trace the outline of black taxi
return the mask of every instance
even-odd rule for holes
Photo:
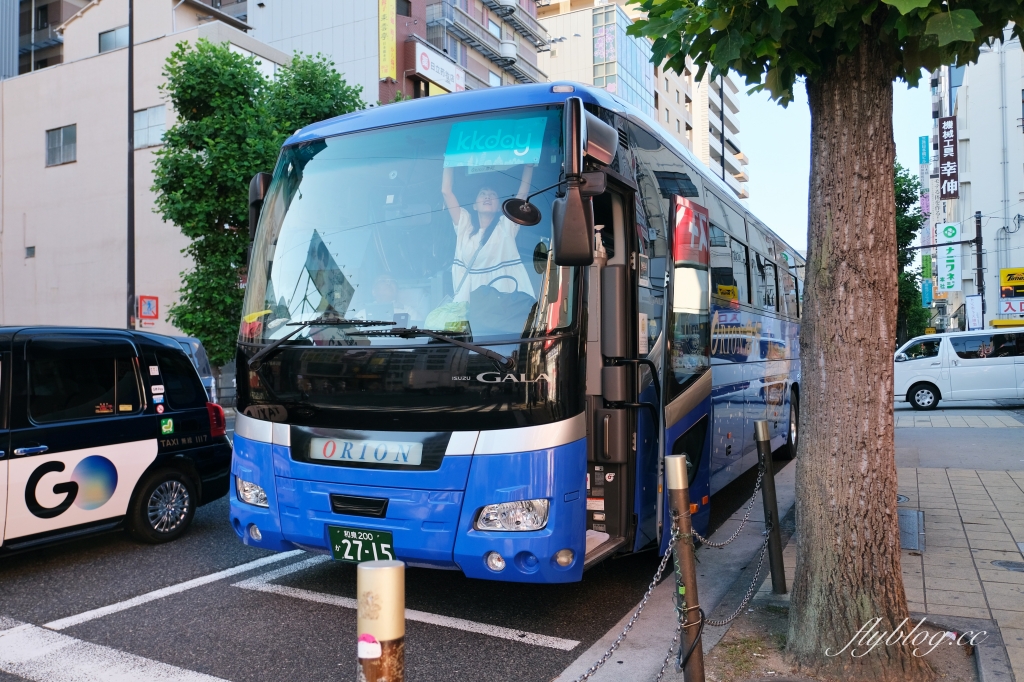
[[[196,507],[224,496],[228,489],[231,451],[223,409],[210,401],[192,362],[174,339],[150,333],[109,329],[46,327],[0,327],[0,554],[84,535],[123,528],[143,542],[158,543],[177,539],[191,523]]]

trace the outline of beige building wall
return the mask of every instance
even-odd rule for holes
[[[656,118],[662,129],[688,148],[718,176],[722,178],[722,96],[718,91],[721,84],[707,75],[700,81],[695,80],[696,68],[688,58],[684,72],[680,74],[671,69],[655,68],[655,102]],[[553,80],[574,80],[585,83],[593,83],[592,62],[592,27],[588,23],[591,14],[577,10],[610,4],[610,0],[553,0],[538,7],[538,16],[552,35],[552,48],[550,54],[541,53],[538,66]],[[747,167],[749,162],[739,143],[739,90],[732,78],[724,77],[725,90],[724,127],[725,135],[724,180],[741,199],[749,197]],[[627,4],[627,0],[613,0],[634,20],[644,15],[637,4]]]
[[[127,0],[100,0],[65,25],[66,62],[0,82],[0,324],[49,324],[124,327],[126,308],[126,267],[127,73],[126,48],[98,54],[98,33],[125,24]],[[166,320],[167,309],[177,300],[181,272],[191,267],[181,250],[189,243],[175,225],[165,223],[153,211],[152,172],[155,147],[135,150],[136,294],[159,297],[160,320],[147,329],[163,333],[178,333]],[[178,15],[178,33],[170,34],[172,2],[136,3],[135,107],[137,111],[165,103],[159,87],[164,63],[177,42],[206,38],[214,42],[229,42],[274,62],[286,63],[288,56],[217,20],[181,30],[187,19]],[[76,124],[76,161],[62,165],[46,167],[46,130]],[[173,126],[174,114],[167,106],[165,127]],[[28,258],[27,247],[34,247],[34,255]]]

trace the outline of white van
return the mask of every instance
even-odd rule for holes
[[[894,378],[895,400],[909,402],[914,409],[923,410],[934,409],[940,400],[1024,399],[1024,332],[1003,332],[994,330],[935,334],[912,339],[896,352]]]

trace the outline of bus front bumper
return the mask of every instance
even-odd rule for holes
[[[468,577],[492,580],[545,583],[578,581],[582,577],[586,530],[586,440],[538,451],[492,455],[447,457],[443,468],[452,479],[466,482],[457,490],[374,485],[374,469],[343,469],[344,482],[311,480],[279,475],[286,467],[272,465],[275,458],[288,457],[287,448],[235,437],[232,464],[233,481],[230,496],[230,516],[233,528],[245,544],[275,551],[299,549],[330,554],[329,526],[391,532],[396,557],[413,566],[460,570]],[[476,516],[485,505],[528,499],[548,499],[549,517],[543,530],[526,532],[475,531]],[[389,499],[384,519],[334,513],[330,501],[330,494]],[[268,507],[259,507],[240,501],[233,477],[260,485],[266,493]],[[487,556],[496,552],[502,557],[505,567],[497,571],[488,565]],[[408,472],[408,480],[413,483],[417,472]],[[566,562],[564,549],[572,553],[571,561]],[[559,551],[563,562],[555,561]]]

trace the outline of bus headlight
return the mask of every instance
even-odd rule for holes
[[[239,500],[252,505],[265,508],[269,506],[265,490],[261,486],[244,480],[236,476],[236,491]]]
[[[480,512],[474,525],[476,530],[489,531],[534,531],[543,529],[548,521],[549,503],[548,499],[536,499],[495,504],[485,506]]]

